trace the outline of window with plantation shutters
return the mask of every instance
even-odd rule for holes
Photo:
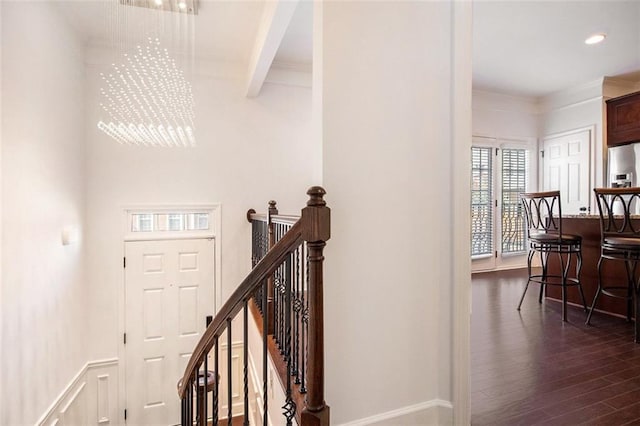
[[[525,236],[524,219],[521,202],[520,203],[519,194],[526,191],[528,170],[528,150],[524,149],[520,149],[502,148],[502,180],[501,184],[502,190],[502,204],[501,225],[502,235],[501,237],[502,245],[501,249],[502,253],[516,253],[525,251]]]
[[[492,159],[493,148],[483,147],[472,147],[472,176],[471,199],[471,256],[489,255],[493,253],[493,204]]]

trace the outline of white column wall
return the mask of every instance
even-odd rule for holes
[[[433,417],[433,408],[452,406],[452,320],[454,268],[469,271],[468,230],[462,252],[453,254],[454,227],[462,222],[454,219],[452,198],[459,188],[453,182],[453,150],[454,104],[453,60],[470,58],[470,43],[459,43],[467,50],[454,58],[452,39],[456,30],[453,17],[454,4],[446,2],[325,2],[322,9],[321,44],[323,53],[321,62],[322,90],[323,180],[332,214],[332,237],[326,247],[325,294],[326,399],[331,406],[332,425],[368,418],[364,423],[402,424],[420,419],[421,424],[450,423],[450,414]],[[470,74],[459,73],[457,82],[468,89],[468,97],[458,105],[458,113],[466,111],[469,116],[466,139],[470,148]],[[458,171],[469,182],[468,164]],[[470,30],[470,20],[465,20],[465,30]]]
[[[87,361],[87,285],[84,274],[84,240],[82,235],[85,214],[84,157],[85,150],[83,46],[51,2],[4,2],[2,6],[2,303],[0,311],[2,316],[2,383],[2,414],[0,425],[34,424]],[[81,241],[64,247],[61,241],[62,230],[67,227],[78,229]]]

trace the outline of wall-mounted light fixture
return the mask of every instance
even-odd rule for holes
[[[602,42],[606,38],[606,34],[602,33],[598,33],[592,35],[585,40],[585,44],[591,45],[596,44]]]

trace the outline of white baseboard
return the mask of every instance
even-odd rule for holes
[[[450,401],[435,399],[389,411],[365,418],[345,423],[339,426],[366,426],[370,425],[407,426],[415,426],[419,425],[423,426],[451,425],[453,417],[453,407]]]
[[[117,413],[117,380],[118,358],[107,359],[87,362],[78,372],[35,424],[38,426],[90,425],[114,425],[119,424]]]

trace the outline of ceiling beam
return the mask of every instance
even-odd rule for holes
[[[298,0],[279,0],[275,1],[265,1],[263,14],[257,34],[251,58],[249,64],[247,88],[246,97],[254,97],[258,95],[263,85],[268,72],[298,4]]]

